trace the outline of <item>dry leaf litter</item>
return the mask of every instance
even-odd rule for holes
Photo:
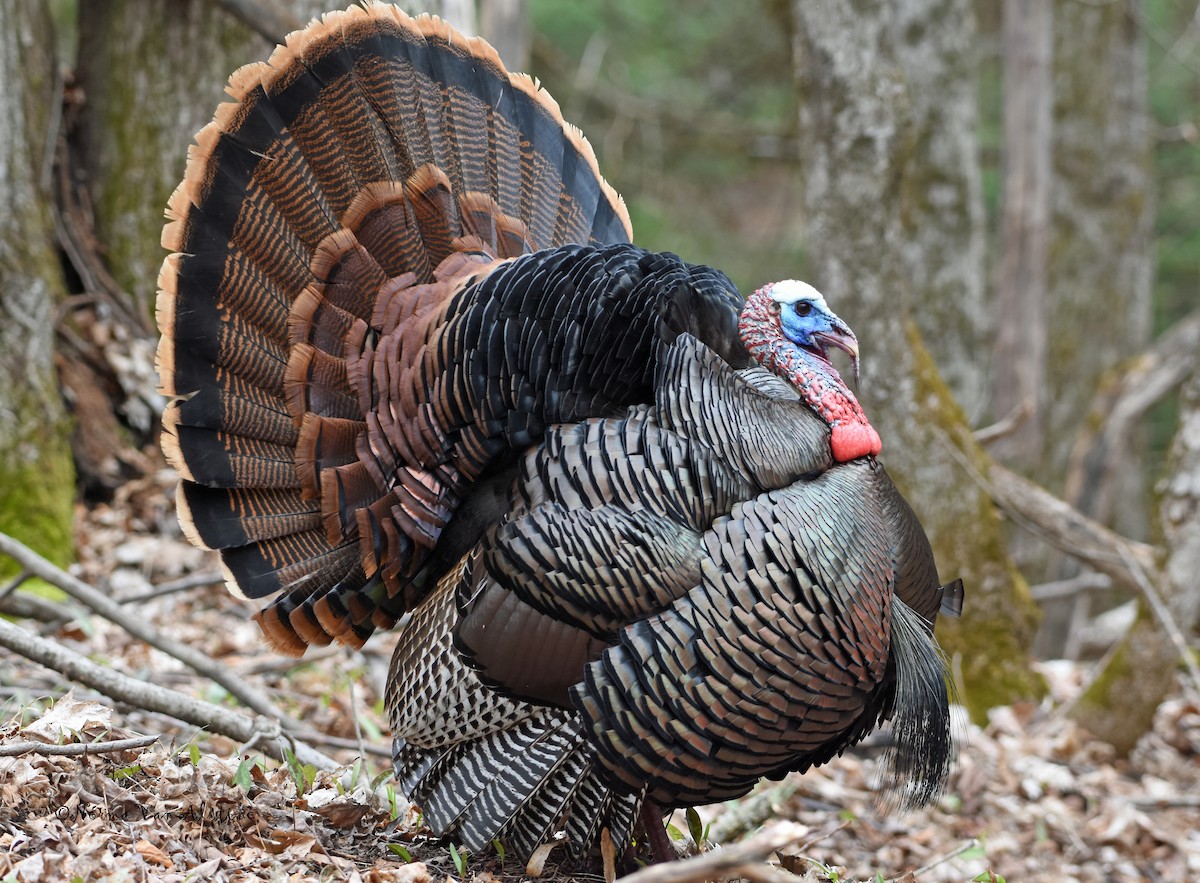
[[[342,880],[372,883],[521,879],[527,870],[494,854],[469,855],[461,871],[449,847],[423,838],[417,813],[391,791],[384,754],[322,746],[347,766],[319,774],[265,760],[254,751],[153,714],[122,707],[0,650],[0,752],[19,743],[103,743],[142,734],[162,734],[150,748],[59,757],[36,750],[0,758],[0,881],[273,881]],[[699,815],[711,838],[730,842],[778,819],[795,820],[810,832],[807,839],[772,859],[799,881],[957,881],[1001,879],[1015,883],[1109,883],[1200,880],[1200,704],[1181,689],[1159,709],[1154,728],[1125,760],[1067,720],[1062,710],[1079,691],[1088,671],[1076,664],[1044,664],[1052,696],[1043,704],[996,709],[984,729],[963,723],[960,755],[946,795],[933,808],[905,813],[878,808],[871,787],[881,757],[870,745],[807,775],[761,786],[740,803],[700,808]],[[307,660],[281,660],[264,649],[243,605],[212,585],[128,603],[131,616],[145,617],[179,642],[198,647],[270,692],[284,709],[331,737],[380,749],[388,745],[381,699],[390,641],[374,639],[363,654],[328,649]],[[170,502],[173,477],[164,471],[124,486],[111,504],[79,510],[77,575],[120,598],[141,598],[164,582],[216,565],[180,538]],[[51,624],[21,623],[114,668],[214,701],[223,695],[165,654],[147,648],[115,625],[77,611],[69,620]],[[554,849],[541,874],[548,878],[602,879],[556,861]],[[696,850],[682,812],[671,825],[681,854]]]

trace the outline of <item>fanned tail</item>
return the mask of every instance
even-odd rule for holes
[[[378,346],[423,347],[444,305],[470,275],[495,262],[563,243],[620,243],[629,239],[629,218],[619,198],[599,175],[593,153],[579,132],[563,122],[555,101],[524,75],[508,74],[489,45],[458,34],[435,17],[409,18],[389,5],[332,13],[289,37],[267,62],[246,65],[231,77],[225,102],[191,148],[185,178],[170,200],[162,242],[170,252],[160,276],[158,362],[162,392],[173,399],[164,415],[164,449],[184,480],[179,493],[183,529],[196,544],[220,550],[230,589],[250,599],[274,599],[258,618],[269,640],[281,651],[300,654],[310,642],[361,644],[377,627],[389,627],[414,600],[404,588],[460,501],[462,477],[451,468],[428,468],[421,450],[400,449],[377,405],[390,391]]]

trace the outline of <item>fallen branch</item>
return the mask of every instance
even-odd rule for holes
[[[933,861],[912,872],[911,876],[915,878],[934,869],[960,855],[978,846],[978,840],[972,839],[951,852],[937,858]]]
[[[211,571],[192,574],[184,577],[155,585],[144,591],[124,596],[117,599],[119,604],[124,605],[146,601],[197,588],[224,583],[224,578],[219,572]]]
[[[1034,599],[1040,602],[1073,597],[1083,593],[1095,591],[1104,591],[1112,588],[1114,582],[1107,575],[1088,571],[1071,578],[1044,583],[1031,587],[1031,593]]]
[[[781,822],[742,842],[684,860],[653,865],[621,879],[625,883],[696,883],[732,876],[739,876],[766,883],[781,883],[785,880],[795,880],[794,876],[764,862],[776,850],[803,840],[811,830],[805,826],[791,822]]]
[[[1188,671],[1192,688],[1200,692],[1200,669],[1190,651],[1185,637],[1158,587],[1167,579],[1156,563],[1160,552],[1153,546],[1128,539],[1096,522],[1033,482],[992,461],[989,465],[989,478],[980,475],[953,444],[948,445],[968,471],[988,492],[994,501],[1021,526],[1139,595],[1146,603],[1173,644]]]
[[[0,533],[0,553],[9,556],[32,575],[59,588],[94,612],[124,629],[134,636],[179,661],[218,684],[245,706],[262,715],[282,721],[289,729],[301,730],[303,725],[284,714],[264,693],[250,685],[247,681],[203,653],[168,638],[144,620],[133,615],[119,604],[89,585],[62,570],[10,536]]]
[[[160,740],[162,736],[157,733],[124,739],[100,742],[52,744],[36,741],[25,741],[0,745],[0,757],[10,757],[33,753],[49,756],[78,756],[110,753],[146,747]]]
[[[1140,593],[1143,587],[1133,564],[1143,572],[1157,574],[1157,550],[1151,545],[1127,539],[1081,513],[1070,505],[1029,480],[992,461],[989,467],[990,477],[977,476],[997,504],[1021,526],[1044,539],[1057,548],[1082,561],[1119,584]]]
[[[1136,428],[1142,425],[1145,414],[1159,401],[1181,385],[1194,370],[1200,355],[1200,310],[1175,323],[1156,340],[1152,346],[1133,360],[1129,368],[1112,382],[1105,384],[1094,396],[1083,431],[1073,447],[1068,468],[1064,497],[1083,512],[1096,519],[1108,520],[1114,500],[1115,479],[1120,473],[1119,465],[1126,456]]]
[[[249,27],[272,44],[282,44],[286,35],[302,27],[303,23],[292,14],[276,10],[255,0],[217,0],[217,5]]]
[[[44,623],[67,621],[78,616],[78,610],[28,592],[15,592],[0,598],[0,614],[17,618],[35,620]]]
[[[253,743],[264,753],[280,761],[286,760],[285,749],[290,749],[297,759],[320,769],[333,769],[338,763],[316,749],[283,733],[279,721],[264,717],[253,718],[240,712],[194,698],[170,689],[145,682],[92,662],[85,657],[54,642],[34,635],[0,618],[0,645],[116,700],[143,709],[164,714],[175,719],[233,739],[242,744]]]

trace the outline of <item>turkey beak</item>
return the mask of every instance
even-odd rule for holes
[[[860,370],[859,361],[859,345],[857,339],[852,330],[844,325],[835,325],[830,331],[815,333],[811,336],[819,339],[822,344],[842,350],[850,357],[853,367],[855,388],[859,385]]]

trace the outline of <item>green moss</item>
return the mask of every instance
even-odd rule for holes
[[[47,421],[40,410],[26,409],[26,415],[17,415],[18,432],[0,439],[0,530],[27,545],[51,561],[61,566],[73,561],[73,504],[75,496],[75,477],[69,442],[69,421]],[[0,557],[0,577],[10,578],[20,571],[12,560]]]
[[[1032,668],[1030,652],[1040,614],[1027,584],[1008,556],[1001,523],[990,497],[977,485],[963,484],[963,499],[939,509],[924,520],[941,573],[962,578],[967,592],[963,615],[959,620],[940,619],[937,637],[952,661],[962,700],[975,723],[985,723],[988,709],[1022,699],[1040,699],[1047,689],[1043,678]],[[914,323],[907,323],[918,401],[922,403],[930,430],[927,445],[952,445],[955,458],[976,477],[988,475],[988,459],[968,431],[965,415],[941,379]]]
[[[1150,730],[1157,708],[1171,685],[1178,663],[1178,658],[1173,646],[1144,604],[1139,604],[1138,616],[1133,626],[1108,658],[1100,673],[1087,688],[1071,710],[1071,716],[1081,725],[1124,755],[1132,750],[1141,736]]]

